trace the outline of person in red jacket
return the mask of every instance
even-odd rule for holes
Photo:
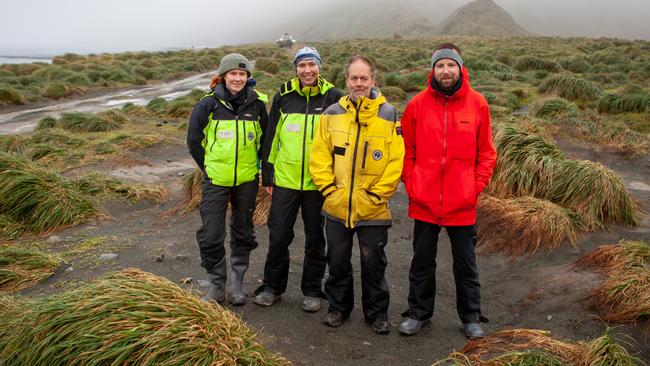
[[[415,219],[413,241],[414,252],[409,273],[408,318],[400,324],[399,329],[401,335],[414,335],[429,321],[433,314],[435,294],[435,278],[437,244],[439,232],[444,226],[451,241],[456,292],[457,309],[466,336],[472,338],[484,337],[485,333],[478,322],[487,320],[481,315],[479,276],[475,258],[477,198],[490,181],[496,161],[488,103],[484,97],[470,87],[468,73],[463,64],[460,48],[450,43],[439,45],[432,55],[432,68],[426,89],[413,97],[406,107],[401,121],[405,147],[405,158],[402,177],[409,199],[409,217]]]

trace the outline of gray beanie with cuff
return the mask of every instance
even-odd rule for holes
[[[440,49],[435,51],[432,56],[432,69],[438,61],[442,59],[450,59],[456,62],[462,70],[463,65],[463,61],[461,55],[453,49],[449,49],[445,48],[446,49]]]
[[[247,72],[249,77],[251,77],[253,68],[251,64],[248,59],[244,56],[240,54],[236,53],[232,53],[227,55],[222,58],[217,72],[220,77],[225,74],[229,71],[237,69],[238,70],[242,70]]]

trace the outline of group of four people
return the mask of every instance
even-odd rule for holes
[[[303,312],[319,311],[322,297],[326,297],[329,305],[323,324],[336,327],[349,317],[354,304],[352,267],[351,262],[353,235],[357,235],[360,251],[363,315],[377,334],[388,334],[389,291],[385,277],[387,262],[385,251],[392,219],[388,204],[401,178],[409,198],[409,216],[414,219],[413,254],[409,277],[408,318],[399,325],[399,333],[412,336],[431,320],[434,305],[437,238],[443,226],[451,239],[458,314],[467,337],[482,337],[479,280],[475,257],[477,197],[489,183],[496,160],[492,137],[489,108],[485,99],[470,87],[468,74],[457,46],[447,43],[437,47],[432,56],[432,67],[427,87],[409,102],[399,122],[395,108],[388,103],[375,84],[376,72],[373,62],[364,56],[352,56],[345,67],[346,96],[320,75],[322,60],[317,49],[303,46],[294,56],[296,77],[283,84],[274,97],[269,116],[265,108],[266,97],[251,86],[252,64],[241,54],[229,54],[222,58],[218,72],[211,84],[211,92],[197,103],[190,118],[187,141],[191,155],[205,174],[200,207],[202,225],[197,234],[202,264],[210,278],[210,286],[204,299],[223,303],[226,299],[227,270],[224,247],[227,204],[231,203],[231,281],[229,301],[235,305],[245,305],[247,297],[242,285],[251,250],[257,248],[252,221],[258,186],[258,171],[262,168],[262,184],[272,198],[268,221],[269,243],[262,286],[255,291],[253,302],[261,306],[272,306],[286,290],[290,264],[289,247],[294,237],[293,227],[300,209],[305,229],[305,250],[301,283]],[[321,286],[326,267],[330,269],[323,293]]]

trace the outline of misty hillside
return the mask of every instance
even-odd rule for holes
[[[454,0],[431,1],[417,0],[402,4],[399,0],[386,0],[379,2],[361,0],[353,5],[341,4],[319,12],[314,12],[314,16],[282,25],[277,32],[289,31],[298,40],[321,40],[384,37],[390,37],[396,34],[401,36],[414,37],[437,35],[506,36],[529,35],[507,12],[490,0],[478,0],[458,8]]]
[[[516,36],[525,36],[531,34],[518,24],[506,11],[491,0],[476,0],[459,8],[441,24],[437,33],[443,35],[485,36],[499,37]]]

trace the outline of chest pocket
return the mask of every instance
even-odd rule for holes
[[[361,174],[376,176],[382,176],[389,159],[389,151],[388,146],[389,142],[386,137],[378,136],[369,136],[363,139],[361,147],[362,156],[361,167]]]
[[[477,115],[473,113],[460,113],[454,113],[450,121],[449,129],[450,135],[448,141],[448,153],[450,157],[465,160],[472,160],[476,159],[476,142],[477,136],[476,132],[477,126]]]

